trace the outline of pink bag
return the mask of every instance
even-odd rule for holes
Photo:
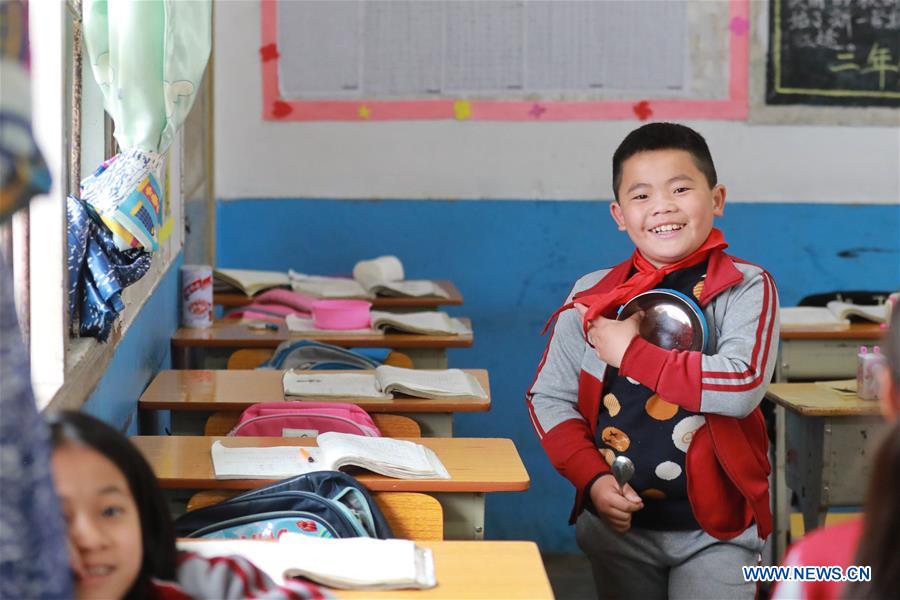
[[[324,402],[303,402],[280,402],[258,403],[244,410],[236,426],[229,432],[228,436],[315,437],[320,433],[332,431],[380,438],[381,433],[368,413],[355,404]]]

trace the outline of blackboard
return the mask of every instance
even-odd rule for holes
[[[873,106],[900,107],[900,0],[769,0],[769,36],[766,103],[777,105],[802,104],[811,105]]]

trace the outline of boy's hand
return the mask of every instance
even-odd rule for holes
[[[624,485],[624,496],[612,474],[599,477],[592,485],[590,489],[590,498],[599,516],[610,526],[618,532],[623,533],[630,529],[632,513],[644,507],[641,499],[629,484]]]
[[[639,335],[639,328],[643,313],[638,311],[627,319],[620,321],[599,317],[591,321],[586,334],[587,340],[594,348],[599,359],[611,366],[616,368],[620,367],[624,354],[633,338]],[[575,307],[583,317],[589,308],[584,305],[575,303]]]

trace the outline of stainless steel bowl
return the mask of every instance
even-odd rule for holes
[[[683,294],[674,290],[662,289],[654,289],[635,296],[624,305],[616,318],[623,321],[636,312],[643,311],[644,316],[641,322],[639,332],[642,337],[653,344],[666,349],[701,351],[705,349],[708,337],[708,328],[702,311],[695,302]]]

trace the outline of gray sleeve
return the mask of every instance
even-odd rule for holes
[[[581,318],[577,310],[569,309],[560,314],[552,333],[551,338],[533,384],[529,392],[536,428],[541,435],[564,421],[572,419],[584,419],[577,409],[578,384],[585,344],[582,332]]]
[[[769,274],[760,270],[731,292],[725,300],[724,307],[716,307],[722,314],[715,319],[718,331],[715,354],[702,356],[702,390],[700,412],[713,413],[742,418],[746,416],[756,408],[764,396],[776,364],[779,336],[778,298],[774,282]]]

